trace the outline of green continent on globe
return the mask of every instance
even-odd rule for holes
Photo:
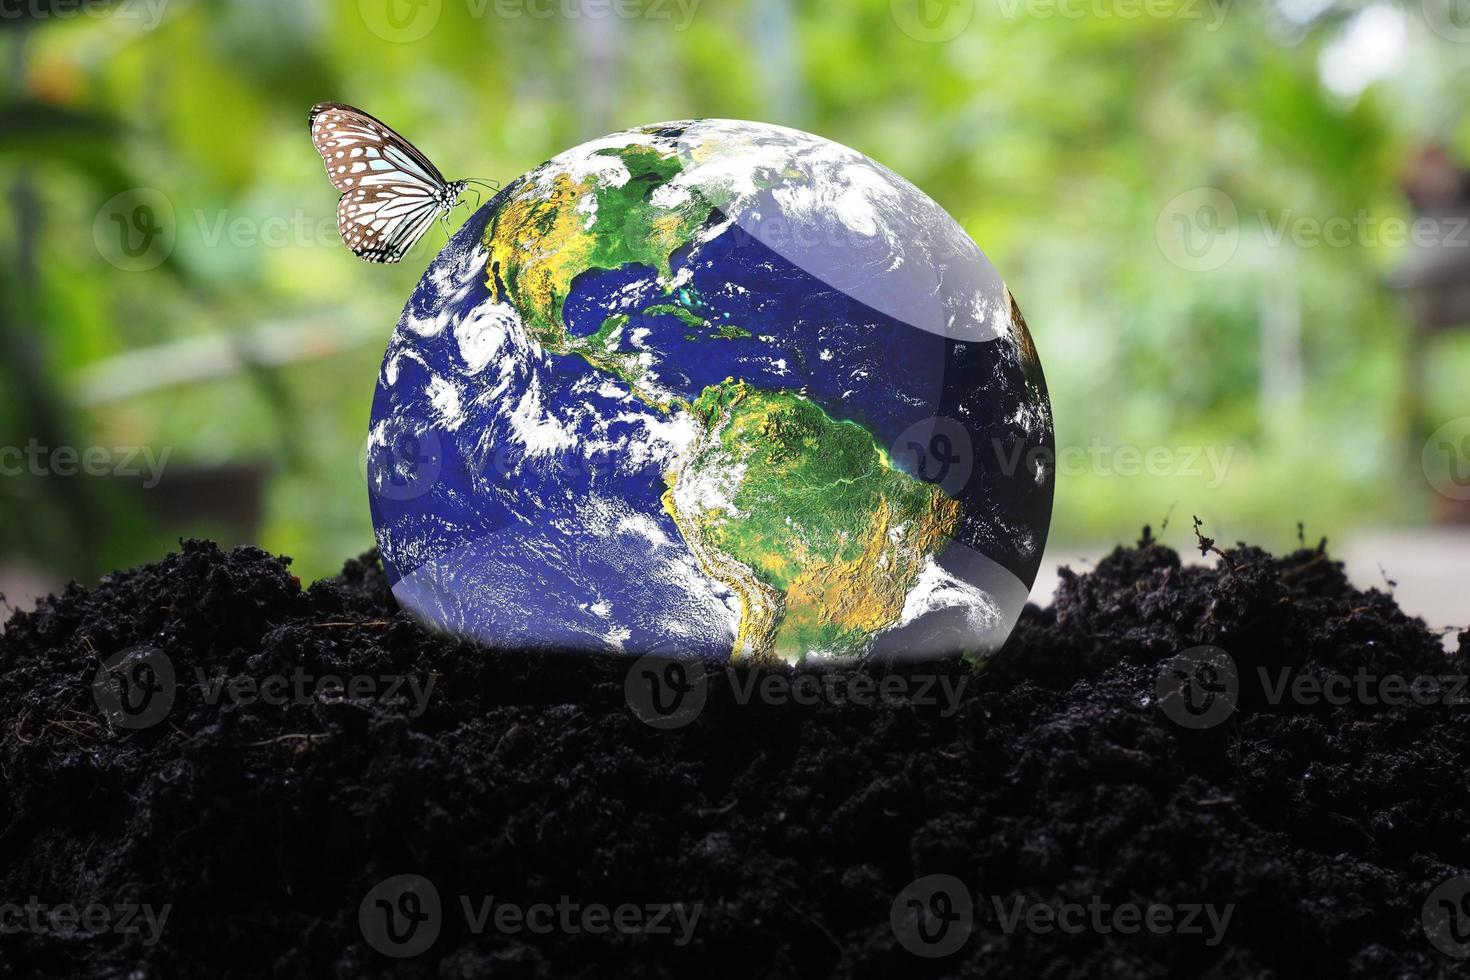
[[[702,227],[714,206],[693,191],[662,206],[652,200],[654,192],[682,170],[677,154],[645,145],[601,149],[595,154],[627,169],[626,179],[595,172],[580,177],[567,172],[549,174],[545,184],[529,184],[515,191],[487,225],[484,238],[488,252],[487,285],[495,302],[507,300],[520,312],[531,335],[552,355],[577,355],[624,380],[641,399],[666,409],[680,400],[646,382],[648,364],[643,353],[619,348],[626,316],[610,316],[597,331],[585,337],[570,334],[563,317],[563,305],[577,276],[593,268],[614,269],[634,262],[654,268],[663,280],[670,279],[669,257]],[[661,305],[644,312],[673,312],[686,322],[730,337],[684,306]],[[698,303],[685,289],[680,291],[681,302]]]
[[[706,573],[739,595],[743,609],[733,653],[737,658],[795,661],[809,654],[834,656],[862,654],[876,632],[896,622],[924,563],[952,538],[962,509],[938,487],[899,471],[869,432],[856,422],[834,420],[812,401],[796,393],[762,390],[729,378],[704,390],[692,407],[697,429],[695,440],[665,475],[664,505]]]

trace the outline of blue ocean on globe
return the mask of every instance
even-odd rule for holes
[[[427,623],[489,644],[775,662],[992,652],[1010,633],[1036,574],[1050,519],[1052,420],[1042,371],[1019,307],[990,263],[949,214],[907,181],[858,152],[807,133],[748,121],[700,120],[646,126],[583,143],[518,178],[472,216],[433,261],[397,323],[378,378],[369,435],[368,481],[378,544],[397,602]]]

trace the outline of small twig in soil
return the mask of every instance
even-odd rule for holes
[[[1293,579],[1302,573],[1318,565],[1327,560],[1327,556],[1325,552],[1318,552],[1313,558],[1302,564],[1289,569],[1283,570],[1280,574],[1281,578],[1288,581]]]
[[[52,727],[62,729],[78,739],[86,739],[90,740],[94,737],[91,733],[81,728],[70,722],[48,720],[44,727]]]
[[[820,930],[837,950],[840,956],[845,957],[848,952],[821,920],[818,916],[804,912],[798,908],[789,900],[783,898],[783,903],[800,918],[808,920]]]
[[[23,734],[23,727],[30,714],[29,709],[24,709],[17,718],[14,728],[14,733],[17,740],[23,744],[31,744],[35,740],[27,737]]]
[[[314,628],[347,628],[351,627],[380,628],[392,625],[392,620],[386,619],[373,620],[356,622],[348,621],[337,621],[312,624]]]
[[[700,816],[721,816],[733,810],[738,804],[739,800],[735,800],[719,808],[701,808],[696,811]]]
[[[1216,547],[1215,539],[1205,536],[1202,531],[1202,521],[1196,514],[1193,518],[1194,531],[1199,549],[1202,556],[1213,553],[1220,557],[1229,571],[1233,574],[1235,567],[1233,560],[1222,550]]]
[[[327,737],[326,733],[291,733],[251,743],[245,743],[245,747],[261,747],[286,741],[295,740],[305,740],[309,742],[314,739]]]

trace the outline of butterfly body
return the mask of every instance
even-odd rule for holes
[[[397,263],[436,221],[444,218],[457,206],[470,180],[447,181],[433,163],[408,141],[375,117],[343,103],[325,102],[312,107],[310,118],[311,136],[334,186],[342,192],[337,211],[339,231],[344,243],[361,258],[372,262]]]

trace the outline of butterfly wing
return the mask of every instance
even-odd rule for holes
[[[337,188],[346,192],[367,176],[395,172],[438,188],[447,183],[440,171],[411,143],[384,123],[367,113],[345,104],[324,102],[313,107],[309,116],[313,142],[322,158],[329,177]]]
[[[393,185],[389,184],[360,189],[343,194],[338,206],[338,226],[344,242],[355,254],[370,261],[390,263],[399,261],[428,229],[441,211],[441,207],[433,197],[421,194],[410,185]]]
[[[372,262],[398,262],[428,229],[442,210],[446,183],[438,169],[415,147],[385,124],[363,111],[338,103],[320,103],[311,110],[310,123],[312,138],[333,184],[343,193],[338,206],[338,227],[344,243],[358,256]]]

